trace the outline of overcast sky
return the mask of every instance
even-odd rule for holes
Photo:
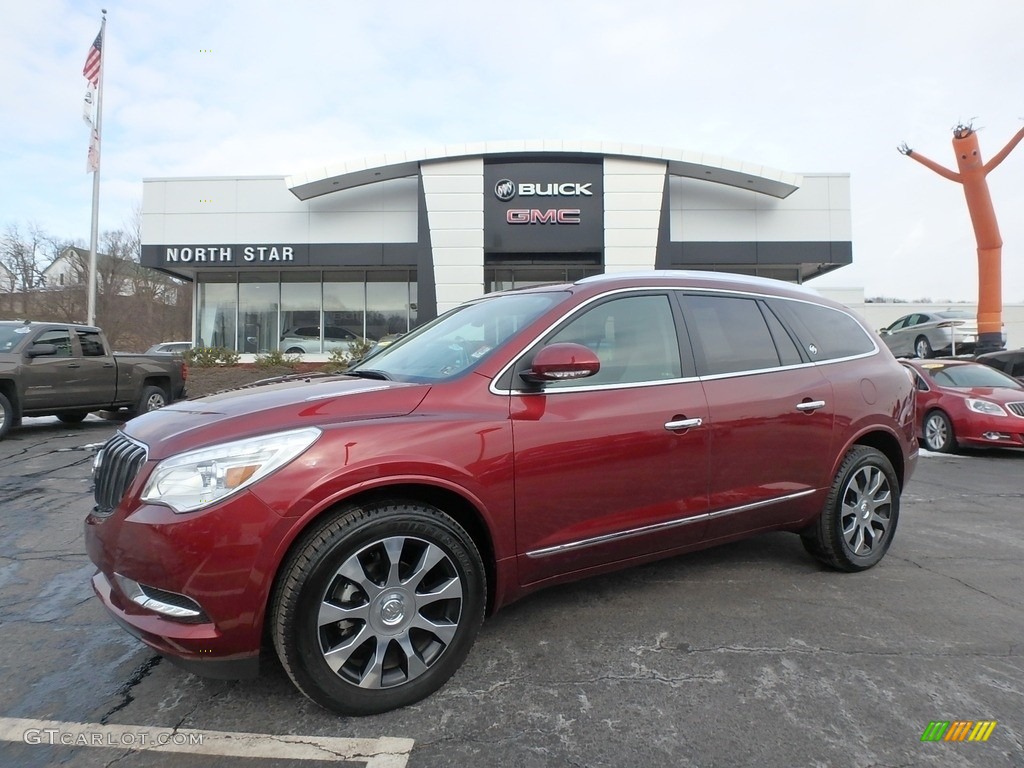
[[[92,178],[85,170],[89,128],[81,119],[85,57],[107,8],[100,229],[120,228],[140,201],[143,177],[289,175],[345,158],[444,144],[513,139],[588,139],[656,145],[706,152],[796,173],[847,172],[851,175],[854,263],[813,284],[864,288],[869,295],[975,301],[977,294],[976,248],[961,187],[896,152],[900,142],[953,169],[952,126],[973,121],[987,160],[1024,125],[1024,4],[1018,0],[750,1],[630,0],[409,1],[242,0],[34,0],[18,4],[7,1],[0,30],[4,75],[0,80],[0,225],[38,223],[53,234],[89,242]],[[1005,302],[1024,302],[1024,143],[988,177],[1003,239],[1003,293]]]

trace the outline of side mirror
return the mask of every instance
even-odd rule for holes
[[[54,356],[57,352],[57,348],[54,344],[44,343],[37,343],[29,347],[26,353],[28,357],[33,358],[43,356]]]
[[[595,352],[584,345],[573,343],[556,343],[543,348],[535,355],[530,369],[520,373],[520,377],[531,384],[578,379],[592,376],[600,370],[600,361]]]

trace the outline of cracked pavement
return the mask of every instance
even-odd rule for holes
[[[91,592],[81,524],[89,508],[90,446],[105,440],[117,426],[91,418],[74,428],[50,419],[31,419],[0,443],[0,676],[6,717],[267,734],[298,738],[414,739],[410,767],[462,765],[539,766],[847,766],[854,768],[916,766],[1024,766],[1024,452],[923,457],[906,492],[896,541],[882,565],[859,575],[828,572],[806,555],[795,535],[773,534],[537,593],[486,621],[467,663],[439,693],[407,709],[369,718],[337,718],[299,695],[271,657],[258,681],[215,681],[193,677],[155,655],[109,620]],[[317,765],[320,761],[263,761],[106,748],[34,747],[0,742],[0,764],[100,766]],[[920,735],[931,720],[998,720],[987,743],[920,743]]]

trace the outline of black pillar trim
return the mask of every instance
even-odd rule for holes
[[[422,171],[421,166],[418,175],[418,196],[417,201],[418,215],[417,226],[418,230],[417,255],[417,323],[424,323],[437,317],[436,281],[434,268],[431,237]]]
[[[671,231],[669,175],[666,165],[666,171],[664,177],[658,236],[656,250],[655,269],[673,269]]]

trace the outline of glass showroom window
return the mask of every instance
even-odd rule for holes
[[[278,347],[279,334],[278,319],[280,296],[279,274],[275,272],[240,272],[239,277],[239,312],[238,336],[237,351],[244,353],[265,353]]]
[[[309,352],[319,352],[321,341],[320,323],[321,303],[321,273],[317,271],[308,272],[282,272],[281,277],[281,291],[280,348],[284,351],[300,348]],[[307,336],[310,330],[315,332],[315,340],[303,337],[306,343],[298,346],[291,339],[300,335],[300,331]]]
[[[360,271],[328,271],[323,273],[323,307],[324,325],[336,329],[345,329],[360,338],[365,337],[365,273]]]
[[[234,273],[223,274],[215,273],[200,273],[198,289],[197,335],[196,340],[198,346],[234,348],[236,335],[237,293],[236,279]]]
[[[369,271],[366,277],[366,335],[368,339],[377,340],[388,334],[407,333],[416,321],[416,306],[414,297],[416,288],[415,282],[409,280],[409,272],[398,272]]]

